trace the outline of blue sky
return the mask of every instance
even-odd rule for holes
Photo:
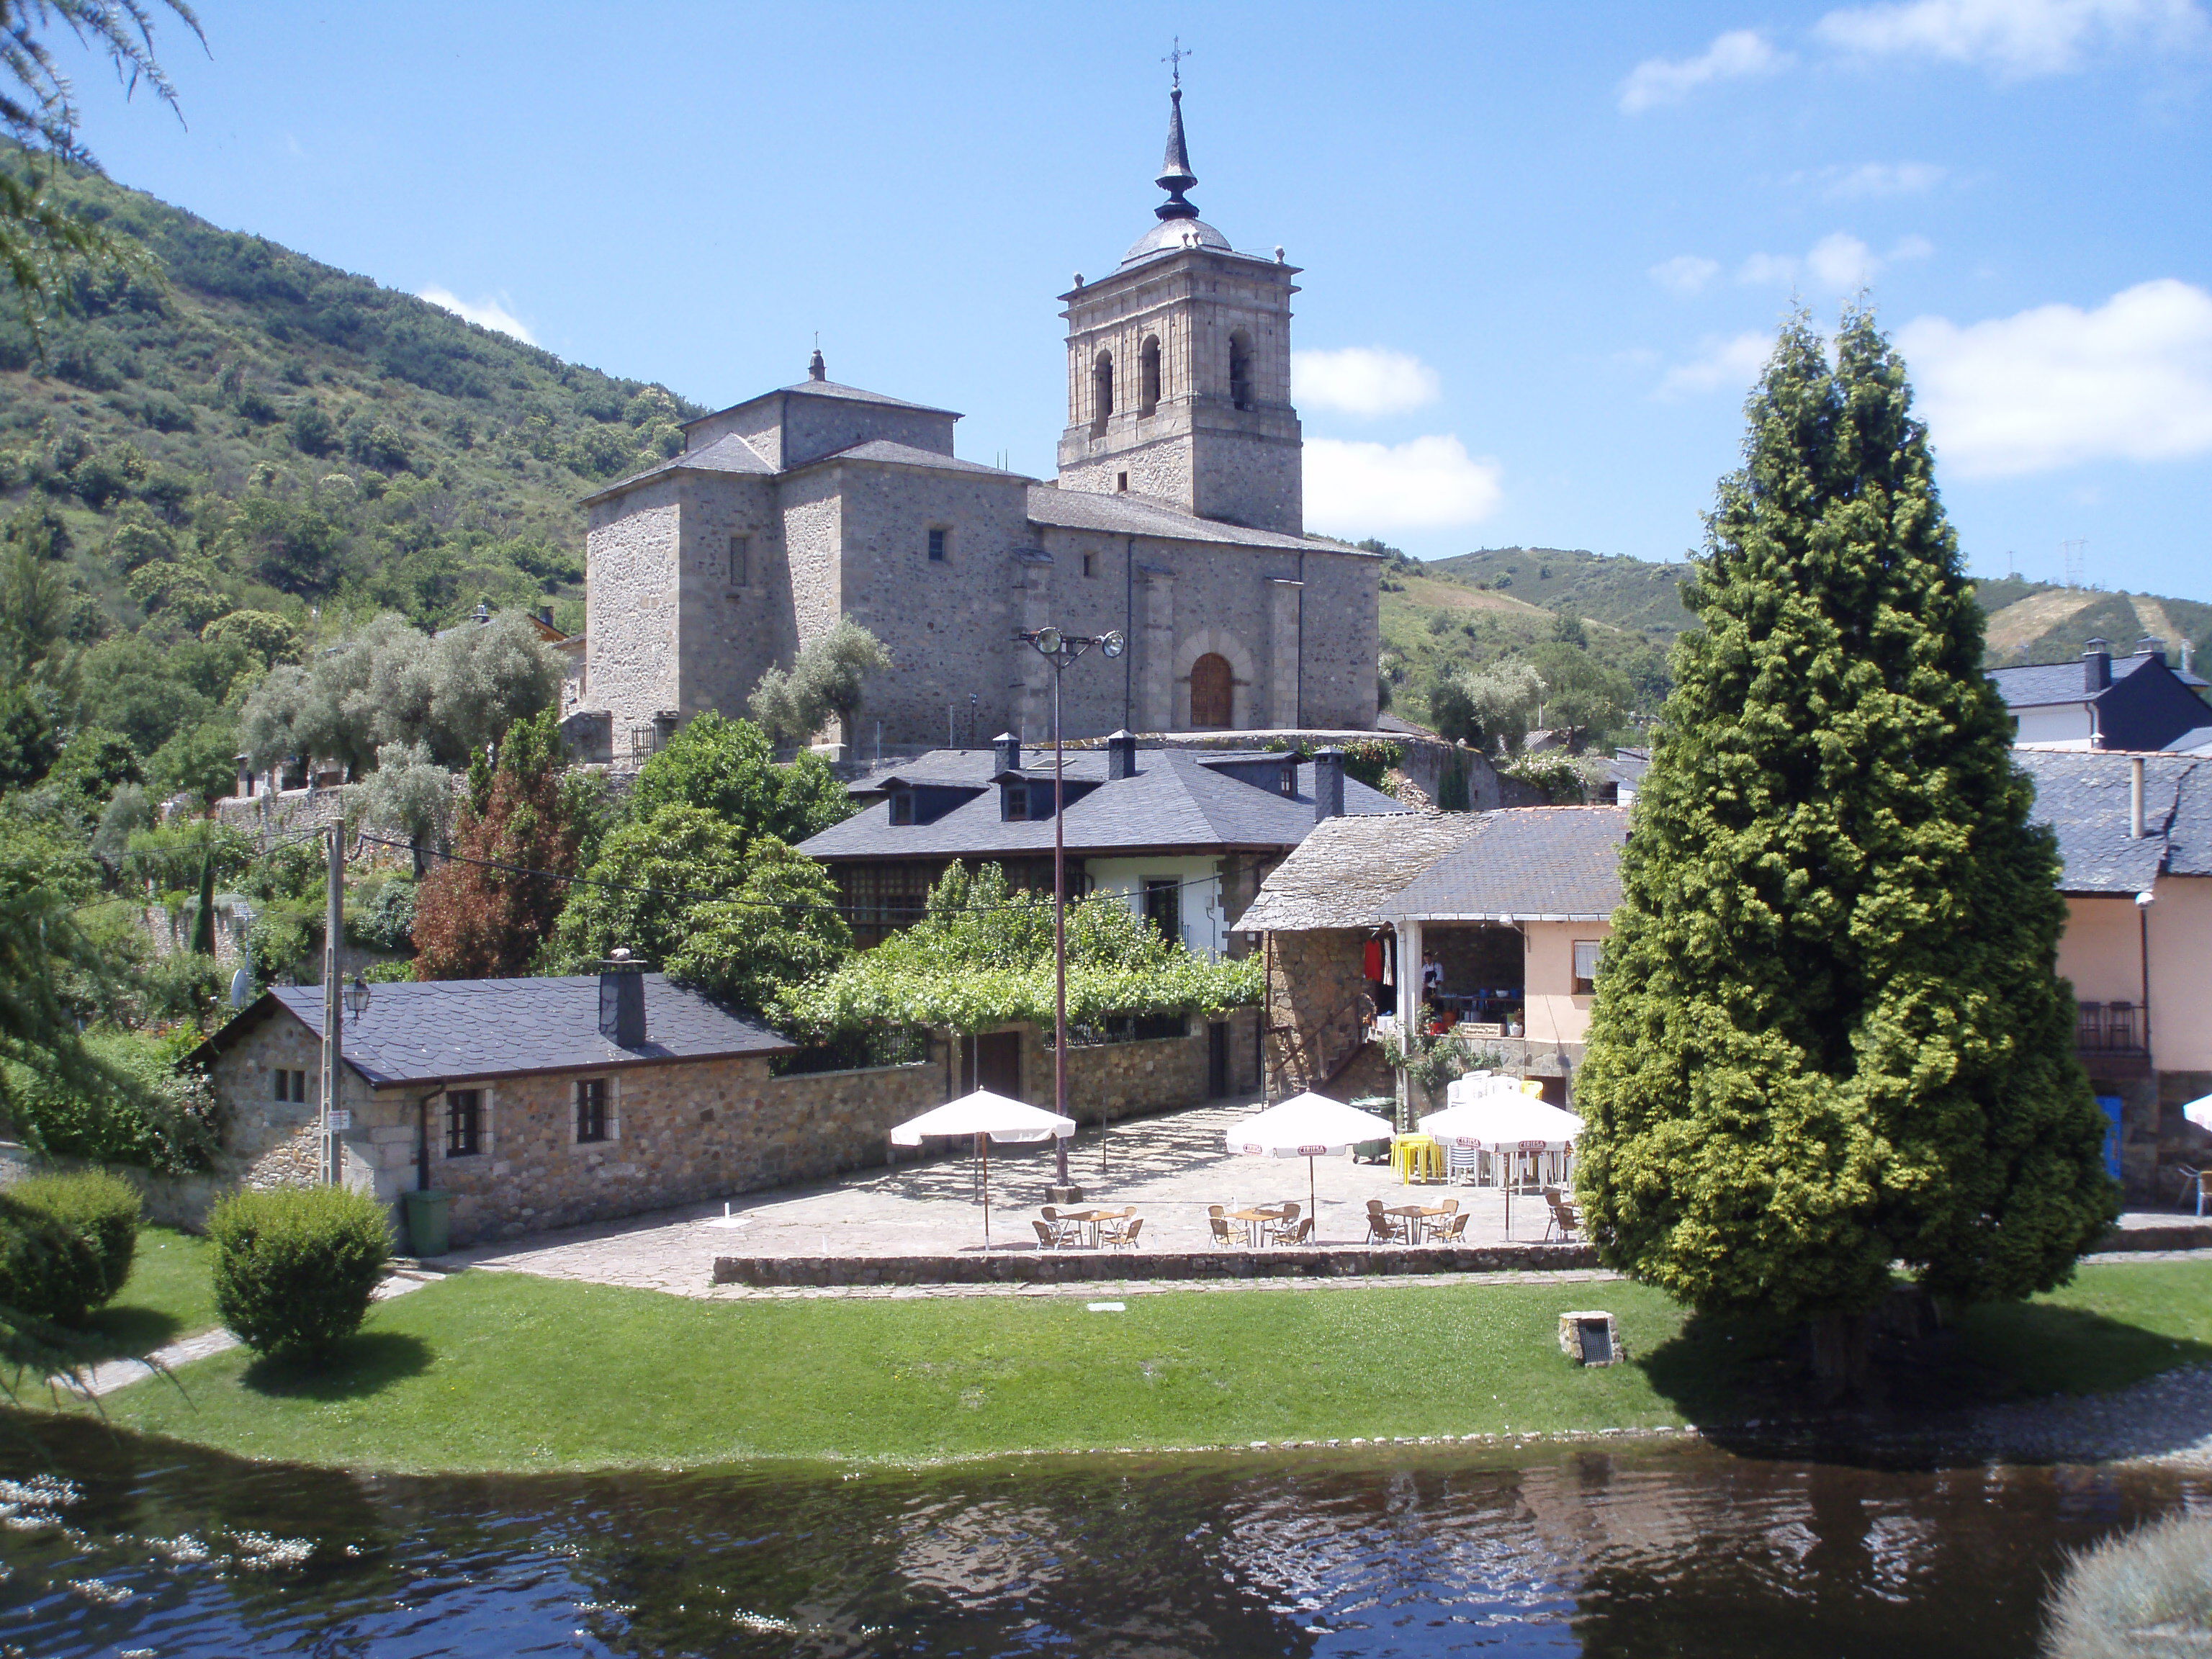
[[[720,405],[799,377],[817,330],[834,379],[963,410],[960,453],[1048,477],[1065,408],[1058,295],[1074,271],[1104,272],[1152,222],[1170,37],[1182,36],[1195,203],[1242,249],[1285,247],[1304,272],[1294,326],[1312,528],[1383,537],[1425,557],[1516,542],[1680,557],[1741,441],[1741,399],[1794,293],[1825,320],[1863,283],[1905,350],[1939,448],[1939,480],[1975,571],[2055,578],[2071,540],[2095,584],[2212,598],[2212,25],[2200,0],[1899,0],[1899,3],[1551,6],[1094,5],[325,5],[203,0],[207,53],[171,27],[161,36],[186,125],[82,60],[86,139],[118,179],[398,289],[444,297],[568,357]]]

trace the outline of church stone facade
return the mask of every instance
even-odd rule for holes
[[[895,667],[872,678],[854,730],[836,734],[856,753],[986,743],[1000,730],[1041,741],[1050,732],[1050,665],[1014,634],[1049,624],[1079,635],[1124,632],[1130,647],[1119,660],[1087,657],[1063,682],[1063,728],[1070,737],[1213,729],[1372,729],[1376,716],[1377,562],[1358,550],[1303,536],[1300,427],[1290,398],[1290,303],[1297,269],[1273,256],[1241,253],[1196,216],[1176,92],[1156,225],[1108,276],[1066,293],[1069,411],[1052,483],[957,459],[952,413],[831,382],[817,351],[806,380],[689,423],[682,454],[588,497],[588,655],[574,726],[592,745],[626,754],[702,710],[741,714],[761,677],[848,616],[883,641]]]

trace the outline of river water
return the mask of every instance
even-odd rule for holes
[[[2212,1511],[2212,1479],[2153,1470],[1997,1466],[1908,1470],[1735,1454],[1702,1444],[1613,1442],[1509,1450],[1443,1446],[1083,1460],[1034,1458],[899,1473],[825,1469],[489,1478],[364,1476],[242,1462],[78,1424],[15,1416],[0,1422],[0,1653],[13,1656],[199,1656],[810,1655],[1547,1655],[2021,1659],[2036,1650],[2046,1591],[2066,1549],[2180,1508]]]

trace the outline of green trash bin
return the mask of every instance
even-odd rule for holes
[[[448,1249],[450,1193],[441,1190],[412,1190],[404,1194],[404,1210],[411,1253],[419,1258],[441,1256]]]

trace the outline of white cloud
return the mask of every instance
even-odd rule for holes
[[[1746,388],[1765,364],[1774,345],[1769,335],[1749,331],[1725,339],[1710,337],[1703,343],[1700,356],[1668,370],[1653,395],[1662,400],[1672,401],[1728,387]]]
[[[1821,41],[1843,52],[1867,58],[1914,58],[1983,67],[2008,79],[2065,72],[2079,68],[2087,55],[2099,48],[2144,43],[2165,51],[2203,44],[2208,33],[2205,15],[2192,0],[1905,0],[1892,3],[1841,9],[1826,14],[1814,30]]]
[[[1648,273],[1653,280],[1671,292],[1685,297],[1694,295],[1702,290],[1722,269],[1717,261],[1694,255],[1681,255],[1651,266]]]
[[[1492,459],[1471,458],[1455,434],[1422,435],[1398,445],[1308,438],[1304,447],[1304,498],[1307,523],[1317,529],[1358,535],[1382,531],[1457,526],[1474,523],[1492,514],[1503,499],[1502,467]]]
[[[2091,311],[2058,303],[1963,327],[1937,316],[1916,319],[1897,331],[1897,343],[1907,360],[1919,401],[1945,468],[1963,476],[2005,477],[2045,471],[2093,459],[2161,460],[2212,453],[2212,292],[2169,277],[2138,284]]]
[[[1442,392],[1437,374],[1415,356],[1382,349],[1352,347],[1340,349],[1293,351],[1291,361],[1294,401],[1302,407],[1330,410],[1361,416],[1375,416],[1408,410],[1437,401]]]
[[[1745,285],[1795,283],[1802,276],[1824,292],[1849,293],[1870,283],[1883,270],[1894,264],[1925,258],[1934,252],[1933,245],[1917,234],[1903,238],[1885,254],[1878,254],[1860,239],[1842,231],[1823,237],[1803,257],[1758,253],[1749,256],[1737,271],[1736,281]]]
[[[526,325],[514,316],[503,300],[487,299],[473,303],[465,301],[446,289],[434,285],[419,291],[418,297],[472,323],[507,335],[527,344],[535,345],[538,343]]]
[[[1636,114],[1659,106],[1680,102],[1692,91],[1713,82],[1771,74],[1791,62],[1789,54],[1778,51],[1759,32],[1741,29],[1720,34],[1701,56],[1682,60],[1652,58],[1638,64],[1622,83],[1618,105],[1624,113]]]
[[[1831,200],[1883,198],[1928,193],[1948,176],[1948,169],[1936,164],[1908,161],[1897,163],[1869,162],[1849,169],[1830,169],[1820,175],[1826,181],[1824,194]]]

